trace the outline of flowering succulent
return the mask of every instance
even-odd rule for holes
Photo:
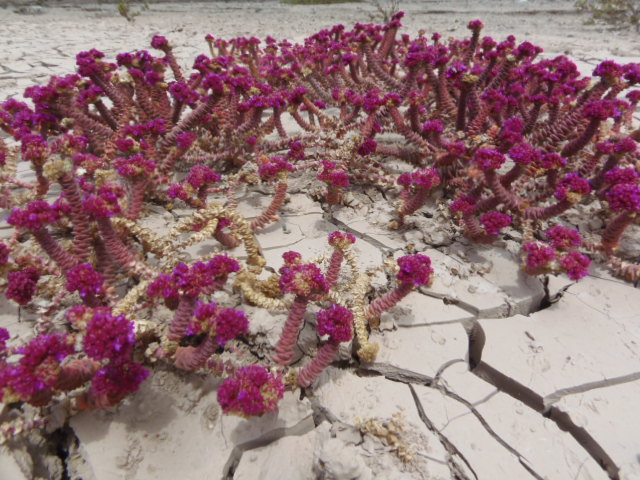
[[[14,208],[7,219],[8,223],[17,227],[21,227],[33,231],[43,229],[46,225],[57,221],[59,217],[50,204],[45,201],[40,200],[36,200],[29,203],[26,208],[22,209]]]
[[[249,319],[242,310],[220,306],[239,291],[243,300],[274,311],[288,306],[287,319],[270,360],[289,369],[298,353],[295,347],[311,302],[317,311],[318,350],[313,360],[301,358],[297,384],[308,388],[335,359],[341,342],[349,342],[355,332],[360,360],[373,361],[377,350],[367,340],[368,327],[417,287],[429,285],[434,272],[429,257],[419,254],[398,259],[397,285],[367,303],[372,292],[351,251],[355,236],[340,231],[330,234],[331,260],[313,264],[294,251],[283,254],[284,266],[266,276],[258,232],[278,219],[291,178],[298,192],[313,175],[326,184],[328,206],[339,205],[347,188],[396,200],[396,227],[437,194],[436,208],[447,203],[468,239],[492,243],[506,226],[532,225],[535,241],[523,245],[524,270],[530,274],[565,273],[575,281],[588,274],[591,259],[579,252],[583,238],[568,226],[566,211],[581,201],[605,221],[604,229],[589,231],[589,250],[627,279],[638,280],[638,265],[624,266],[617,248],[626,228],[637,223],[640,201],[637,167],[638,134],[632,114],[640,98],[640,65],[605,61],[596,67],[594,85],[566,56],[539,59],[540,48],[511,36],[502,41],[480,36],[483,25],[478,19],[469,23],[470,37],[464,40],[398,34],[400,15],[384,26],[358,24],[350,32],[341,25],[318,33],[301,44],[243,37],[227,41],[209,36],[210,57],[201,54],[188,73],[175,60],[169,39],[156,34],[151,42],[161,59],[144,50],[120,54],[113,64],[97,49],[77,55],[78,74],[54,78],[25,92],[30,104],[11,99],[0,104],[0,127],[20,145],[0,139],[0,164],[5,167],[0,199],[18,233],[0,245],[0,266],[6,281],[5,296],[25,306],[37,295],[49,301],[38,328],[68,329],[72,334],[46,332],[22,347],[7,347],[8,332],[0,328],[0,396],[4,402],[24,401],[43,406],[58,394],[84,385],[85,393],[75,397],[80,405],[106,409],[137,390],[150,373],[132,355],[143,355],[189,371],[234,372],[217,392],[223,411],[248,417],[275,411],[284,390],[282,379],[261,366],[235,367],[233,348],[224,353],[224,369],[216,354],[233,339],[248,332]],[[257,188],[275,191],[268,208],[247,220],[238,211],[238,196]],[[213,236],[219,248],[245,248],[246,265],[224,255],[190,248]],[[153,230],[142,215],[164,209],[155,219],[176,220],[167,235]],[[144,296],[163,297],[174,318],[165,323]],[[36,181],[12,175],[18,157],[29,162]],[[233,292],[220,292],[231,274],[236,272]],[[185,261],[187,249],[207,256]],[[136,326],[132,320],[143,311],[146,323]],[[172,212],[175,197],[186,202]],[[296,382],[295,371],[288,371],[287,382]],[[346,257],[349,274],[339,275]],[[61,275],[64,288],[52,292]],[[293,121],[303,132],[288,131]]]
[[[72,292],[78,291],[80,295],[83,299],[92,295],[100,295],[103,291],[103,283],[104,281],[103,276],[96,272],[91,264],[80,264],[66,272],[67,279],[67,283],[66,287],[67,291]]]
[[[550,244],[554,249],[563,251],[570,250],[581,245],[582,243],[582,238],[578,231],[558,225],[547,230],[546,235],[549,240]]]
[[[353,336],[353,313],[343,306],[333,304],[329,309],[320,311],[317,316],[318,325],[317,330],[319,335],[328,335],[330,340],[337,343],[350,341]]]
[[[248,418],[252,416],[261,416],[266,413],[276,412],[279,400],[284,396],[284,386],[280,378],[275,376],[262,366],[253,365],[239,368],[232,377],[226,379],[218,390],[218,400],[223,412]]]
[[[431,260],[428,256],[421,254],[414,254],[401,257],[397,261],[399,267],[399,271],[396,276],[397,280],[403,284],[410,284],[416,286],[429,285],[431,281],[431,275],[434,271],[431,267]]]
[[[556,259],[556,253],[554,249],[541,243],[533,242],[529,242],[523,246],[523,249],[526,254],[525,262],[527,271],[532,272],[536,272],[548,267],[551,262]]]
[[[223,346],[229,341],[242,334],[248,334],[249,320],[244,312],[231,308],[221,308],[214,302],[205,304],[199,302],[194,311],[194,315],[198,321],[197,328],[189,332],[191,334],[206,333],[212,337],[218,345]]]
[[[137,391],[144,380],[149,377],[150,371],[146,369],[140,364],[131,361],[117,360],[109,363],[97,372],[93,378],[91,384],[91,399],[95,406],[102,408],[107,408],[116,405],[128,395]]]
[[[576,281],[588,275],[591,260],[586,256],[576,251],[571,251],[561,258],[559,262],[561,267],[567,274],[569,278]]]
[[[284,178],[288,172],[295,170],[292,164],[284,160],[284,158],[280,156],[274,156],[269,159],[260,165],[258,172],[261,177],[265,180],[273,180],[277,178]]]
[[[100,307],[95,309],[92,317],[87,326],[83,344],[85,353],[91,358],[95,360],[107,360],[115,361],[123,359],[130,359],[132,354],[135,343],[134,324],[123,315],[114,316],[108,307]]]
[[[7,278],[8,282],[5,293],[6,297],[14,301],[20,305],[26,305],[30,303],[36,291],[38,281],[40,277],[40,274],[36,268],[32,266],[8,274]]]
[[[298,264],[285,267],[280,280],[280,287],[283,292],[292,293],[301,297],[307,297],[328,292],[328,285],[323,274],[315,264]]]
[[[22,356],[16,365],[7,365],[2,369],[0,377],[0,398],[9,403],[18,400],[26,401],[35,405],[42,405],[47,403],[51,396],[59,374],[62,361],[68,356],[74,353],[73,339],[69,336],[58,333],[37,336],[17,352]]]
[[[512,224],[512,217],[507,214],[499,212],[487,212],[480,217],[480,221],[488,235],[498,235],[502,229]]]
[[[505,156],[500,152],[495,150],[485,149],[480,149],[474,154],[473,161],[480,170],[487,171],[493,171],[499,169],[503,165],[506,160]]]

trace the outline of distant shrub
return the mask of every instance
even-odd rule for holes
[[[394,15],[400,11],[400,0],[369,0],[376,10],[372,15],[370,15],[372,21],[383,23],[388,23]]]
[[[640,31],[640,0],[578,0],[574,3],[578,11],[589,13],[593,22],[600,21],[619,27],[624,28],[630,26],[634,26],[636,31]]]
[[[327,4],[346,3],[359,3],[363,0],[281,0],[281,3],[299,5]]]
[[[141,5],[140,10],[132,9],[131,4],[135,2],[135,0],[118,0],[118,11],[120,15],[124,17],[127,21],[132,22],[134,21],[136,16],[140,15],[141,12],[146,10],[149,8],[149,4],[146,0],[140,1]]]

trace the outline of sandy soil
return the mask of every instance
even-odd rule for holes
[[[551,279],[550,294],[564,292],[548,309],[538,308],[545,293],[540,281],[522,274],[510,245],[481,247],[462,241],[451,243],[451,234],[435,207],[427,224],[407,233],[392,232],[385,226],[393,210],[373,194],[357,196],[351,207],[339,208],[329,220],[299,182],[278,224],[259,237],[270,265],[277,269],[281,253],[294,247],[307,258],[324,251],[327,232],[346,227],[359,236],[356,250],[363,268],[380,264],[386,256],[404,250],[408,245],[431,256],[437,274],[432,288],[414,293],[382,319],[381,329],[371,337],[382,346],[376,364],[356,368],[329,367],[308,397],[287,393],[278,413],[250,421],[222,416],[213,391],[220,383],[209,377],[160,368],[139,392],[117,409],[78,414],[64,427],[59,454],[46,443],[0,450],[0,478],[11,480],[38,478],[99,480],[132,479],[360,479],[594,479],[611,478],[581,444],[546,416],[484,379],[468,371],[469,325],[477,319],[487,337],[482,360],[505,376],[529,388],[546,407],[555,406],[572,416],[574,433],[583,427],[621,470],[620,479],[640,479],[640,381],[640,293],[596,266],[589,277],[576,284],[560,277]],[[274,37],[300,41],[323,27],[369,21],[375,10],[368,3],[321,6],[288,6],[273,1],[157,3],[129,25],[111,5],[89,4],[47,7],[26,15],[0,8],[0,98],[19,96],[24,87],[73,70],[76,52],[96,47],[112,58],[120,52],[147,48],[153,34],[165,34],[176,47],[175,54],[186,68],[199,53],[207,53],[204,35]],[[413,35],[420,29],[459,37],[466,36],[468,20],[482,18],[488,34],[500,40],[510,34],[543,47],[546,55],[568,54],[587,75],[600,60],[639,61],[637,33],[584,25],[585,17],[574,12],[571,1],[424,1],[403,1],[405,31]],[[275,342],[284,317],[251,311],[252,329]],[[19,319],[17,310],[5,301],[0,324],[27,337],[30,327]],[[240,210],[250,216],[265,195],[242,198]],[[152,215],[149,226],[160,230],[170,228],[170,219]],[[301,334],[301,350],[314,349],[313,329]],[[50,411],[50,430],[59,427],[64,412]],[[637,229],[627,248],[638,248]],[[9,235],[5,224],[0,233]]]

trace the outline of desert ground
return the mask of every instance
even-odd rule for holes
[[[304,189],[294,190],[278,225],[259,236],[266,258],[277,268],[281,253],[293,248],[308,256],[323,251],[328,232],[345,227],[359,238],[355,248],[364,269],[407,247],[430,256],[434,264],[434,285],[412,293],[382,320],[370,337],[381,346],[375,363],[353,367],[338,362],[327,369],[309,395],[287,392],[278,412],[250,420],[222,415],[215,399],[216,380],[209,376],[159,367],[139,392],[114,409],[81,412],[67,420],[65,412],[51,409],[49,422],[62,436],[53,447],[50,439],[0,447],[0,478],[7,480],[53,479],[111,480],[290,479],[483,480],[640,478],[640,294],[633,284],[612,277],[605,268],[594,264],[588,277],[576,283],[563,276],[551,277],[547,292],[539,279],[523,274],[518,257],[503,245],[479,246],[458,237],[452,244],[436,212],[419,231],[391,231],[386,226],[392,210],[378,207],[374,196],[356,199],[355,208],[340,208],[329,218]],[[273,1],[154,2],[130,24],[109,4],[50,2],[45,7],[0,7],[0,99],[19,98],[26,87],[75,70],[75,53],[97,47],[111,60],[120,52],[147,49],[154,33],[167,36],[180,63],[187,70],[198,54],[209,54],[204,35],[228,38],[240,36],[273,37],[299,42],[322,28],[375,21],[376,10],[368,3],[293,6]],[[460,38],[468,36],[467,23],[479,17],[486,25],[483,33],[502,41],[509,34],[543,47],[543,57],[569,56],[587,76],[600,61],[640,62],[637,32],[585,24],[587,17],[576,12],[570,0],[401,1],[399,7],[406,12],[401,33],[416,34],[420,29]],[[527,387],[547,408],[553,406],[570,415],[573,423],[563,431],[553,419],[469,371],[469,322],[479,322],[486,336],[482,360],[507,378]],[[17,308],[3,298],[0,325],[27,339],[31,332],[28,322],[20,320]],[[256,311],[251,324],[275,341],[284,316]],[[635,226],[622,245],[629,257],[640,256],[640,230]],[[591,440],[576,441],[582,430],[598,443],[608,460],[599,465]],[[261,198],[243,198],[238,208],[249,217]],[[155,217],[154,229],[168,229],[167,218]],[[620,470],[617,478],[607,471],[609,459]],[[8,237],[12,229],[2,220],[0,235]],[[544,297],[553,301],[540,308]]]

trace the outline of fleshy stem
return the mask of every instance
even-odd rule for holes
[[[293,359],[295,345],[297,341],[298,334],[301,328],[302,324],[309,300],[307,297],[297,295],[294,300],[280,338],[275,348],[275,353],[271,358],[278,364],[284,366],[290,365]]]
[[[633,223],[637,218],[636,212],[627,211],[623,211],[615,217],[607,226],[601,237],[602,246],[607,251],[611,251],[617,247],[626,227]]]
[[[254,232],[262,229],[267,225],[278,220],[279,218],[277,214],[284,201],[288,187],[288,183],[284,180],[277,182],[275,189],[275,194],[270,204],[262,214],[251,222],[251,228]]]
[[[316,355],[309,364],[304,367],[299,373],[298,380],[298,384],[303,387],[307,387],[317,379],[324,370],[329,366],[336,356],[339,348],[339,342],[329,341],[320,347]]]
[[[186,335],[187,329],[193,315],[193,312],[196,306],[197,296],[187,295],[182,295],[180,298],[179,303],[171,323],[170,326],[169,333],[167,336],[170,341],[178,341]]]
[[[67,271],[80,263],[78,258],[74,255],[64,250],[53,236],[49,230],[45,228],[43,228],[33,231],[33,236],[46,253],[54,260],[63,271]]]
[[[198,346],[178,347],[175,354],[175,363],[177,367],[183,369],[183,370],[194,371],[204,366],[207,360],[214,354],[218,347],[218,344],[208,335]]]
[[[413,285],[409,283],[401,283],[397,288],[383,296],[373,301],[369,306],[367,314],[368,318],[376,318],[396,305],[413,290]]]

